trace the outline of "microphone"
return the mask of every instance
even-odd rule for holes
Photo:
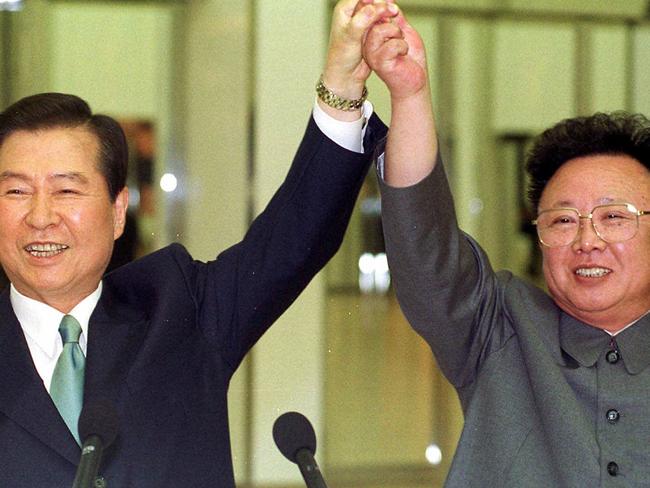
[[[312,425],[305,416],[297,412],[286,412],[276,419],[273,428],[273,437],[278,448],[284,456],[292,462],[298,464],[307,488],[327,488],[326,484],[314,457],[316,450],[316,437]]]
[[[82,441],[81,456],[72,488],[93,488],[99,469],[104,451],[116,438],[118,431],[118,417],[114,407],[109,403],[91,403],[82,409],[78,425],[79,434]]]

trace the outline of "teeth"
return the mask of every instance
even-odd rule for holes
[[[576,274],[580,276],[585,277],[593,278],[605,276],[611,272],[611,270],[605,268],[601,268],[595,267],[597,268],[580,268],[575,271]]]
[[[63,244],[49,243],[44,244],[33,244],[26,246],[25,250],[35,257],[49,257],[58,254],[69,247]]]

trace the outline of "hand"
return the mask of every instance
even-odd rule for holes
[[[413,29],[401,12],[389,22],[374,24],[366,36],[363,48],[363,55],[369,67],[376,72],[390,90],[391,98],[391,120],[385,152],[385,182],[391,186],[402,187],[413,185],[430,173],[436,162],[437,144],[435,125],[432,109],[424,45],[418,33]]]
[[[392,0],[340,0],[336,6],[333,14],[329,46],[326,65],[323,75],[323,80],[326,86],[340,97],[348,99],[356,99],[360,98],[366,81],[371,71],[362,56],[362,44],[368,30],[374,23],[386,21],[396,15],[399,10]],[[321,103],[321,107],[333,115],[342,115],[332,113],[337,111]]]
[[[366,37],[363,47],[363,56],[367,64],[382,79],[389,89],[393,101],[410,97],[419,93],[424,89],[428,90],[428,78],[425,49],[421,37],[410,25],[401,12],[390,22],[378,23],[372,26]]]

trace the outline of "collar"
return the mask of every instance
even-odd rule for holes
[[[51,358],[57,357],[62,348],[62,343],[58,328],[62,318],[65,314],[44,303],[21,294],[11,283],[10,290],[10,298],[12,307],[25,335],[46,354]],[[90,317],[100,298],[102,289],[101,281],[94,291],[75,306],[69,313],[77,319],[82,329],[79,344],[84,354],[87,349],[88,330]]]
[[[603,330],[589,325],[576,319],[563,312],[560,321],[560,344],[563,350],[584,367],[590,367],[594,365],[602,353],[609,347],[611,343],[615,343],[622,357],[626,370],[631,374],[637,374],[644,370],[650,363],[650,314],[646,314],[634,323],[634,325],[619,332],[616,336],[612,336]]]
[[[642,315],[623,327],[615,332],[610,332],[606,330],[606,331],[609,335],[613,337],[618,335],[620,333],[634,325],[644,317],[648,314],[650,313],[650,309]]]

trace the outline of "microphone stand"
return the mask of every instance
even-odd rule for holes
[[[304,480],[306,484],[307,488],[328,488],[322,476],[318,465],[312,452],[308,448],[303,448],[298,451],[295,456],[298,465]]]

